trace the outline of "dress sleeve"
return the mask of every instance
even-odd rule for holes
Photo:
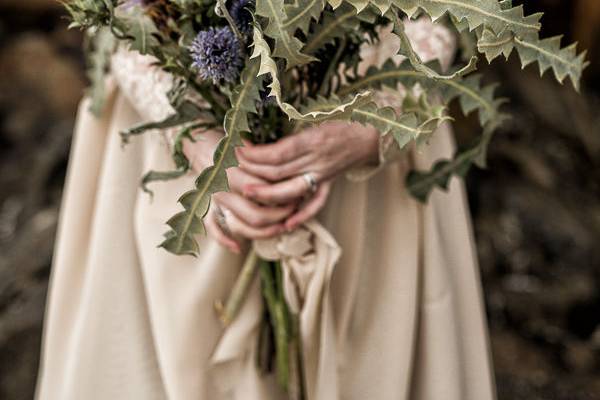
[[[405,21],[405,31],[414,49],[424,62],[439,59],[443,69],[449,68],[456,52],[456,38],[447,28],[439,24],[434,24],[428,17],[423,17],[417,20],[411,20]],[[390,24],[379,31],[379,41],[374,45],[365,45],[360,50],[362,60],[358,68],[359,74],[363,75],[370,66],[381,67],[390,57],[397,65],[406,59],[398,53],[400,46],[399,39],[391,33],[392,29]],[[401,159],[406,152],[402,151],[391,135],[380,136],[379,151],[379,162],[375,165],[365,165],[357,167],[348,172],[347,176],[349,180],[358,181],[366,180],[378,172],[387,164]],[[406,93],[406,89],[400,85],[395,88],[384,87],[375,93],[374,100],[380,106],[390,106],[401,112],[401,105]]]
[[[119,47],[111,59],[111,72],[115,79],[120,90],[140,116],[143,122],[156,121],[164,119],[175,112],[169,101],[167,94],[174,84],[174,76],[154,65],[156,61],[153,57]],[[179,131],[178,127],[160,130],[168,146],[169,150],[173,149],[175,135]],[[202,99],[194,98],[194,102],[203,103]]]

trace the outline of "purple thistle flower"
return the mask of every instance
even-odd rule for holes
[[[231,27],[212,27],[199,33],[192,43],[190,47],[191,56],[193,61],[192,66],[197,69],[200,76],[204,79],[210,79],[216,84],[221,81],[232,82],[236,80],[243,65],[242,46],[240,42],[230,28]]]
[[[241,31],[245,34],[249,34],[251,30],[252,15],[250,9],[249,11],[249,6],[253,5],[254,2],[251,0],[232,0],[228,10],[232,18]]]

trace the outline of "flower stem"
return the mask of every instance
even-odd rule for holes
[[[234,33],[238,39],[242,43],[244,42],[244,38],[243,36],[237,27],[227,8],[225,4],[225,0],[217,0],[218,8],[218,10],[227,21],[231,28]]]
[[[258,262],[258,257],[254,249],[251,249],[247,256],[241,271],[235,282],[231,292],[227,300],[225,305],[220,301],[215,302],[215,308],[220,319],[225,326],[227,326],[233,321],[240,309],[246,297],[252,282],[256,274]]]

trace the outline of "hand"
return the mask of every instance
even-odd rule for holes
[[[212,196],[211,206],[204,221],[208,234],[225,247],[236,253],[241,251],[240,238],[259,239],[274,236],[284,231],[283,221],[296,210],[296,205],[291,203],[284,206],[265,206],[248,199],[241,195],[243,187],[250,185],[258,185],[267,183],[264,179],[254,176],[250,173],[237,168],[228,168],[227,173],[230,191],[217,193]],[[223,134],[215,131],[210,131],[202,134],[196,142],[184,141],[183,151],[190,161],[195,171],[200,172],[212,164],[212,154]],[[220,209],[225,215],[225,222],[227,233],[217,222],[217,213]]]
[[[310,187],[302,175],[307,172],[312,174],[319,184],[319,188],[312,198],[302,204],[294,214],[285,219],[286,230],[291,230],[318,213],[325,203],[329,194],[332,179],[355,165],[377,161],[379,135],[375,128],[354,124],[335,122],[329,122],[303,131],[272,144],[256,145],[249,144],[236,150],[241,169],[255,177],[267,181],[262,183],[246,183],[242,189],[244,196],[262,204],[285,204],[296,203],[308,194]]]

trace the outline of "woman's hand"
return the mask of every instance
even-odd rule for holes
[[[262,204],[285,205],[297,203],[308,194],[311,188],[302,174],[309,172],[319,185],[313,197],[304,202],[297,211],[286,219],[285,226],[287,230],[291,230],[318,213],[327,200],[332,178],[354,166],[370,162],[377,162],[379,133],[373,128],[357,124],[330,122],[303,131],[297,134],[284,138],[273,144],[259,145],[248,144],[244,147],[236,149],[240,167],[243,171],[267,182],[245,184],[242,189],[244,196]]]
[[[239,168],[228,168],[227,173],[230,192],[218,192],[212,196],[210,211],[204,220],[208,234],[224,246],[236,253],[241,252],[239,238],[258,239],[274,236],[284,231],[283,221],[295,211],[296,205],[292,203],[282,206],[264,206],[246,198],[241,194],[244,187],[248,185],[257,185],[268,184],[265,180]],[[190,161],[195,171],[200,172],[212,164],[212,155],[223,133],[210,131],[202,134],[196,142],[185,141],[183,151]],[[218,218],[222,218],[221,224],[218,223]]]

